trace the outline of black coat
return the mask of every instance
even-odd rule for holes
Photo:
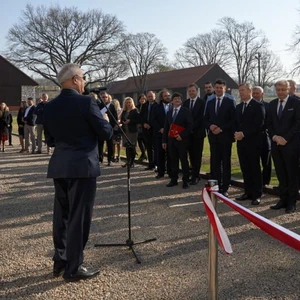
[[[121,123],[129,119],[130,121],[127,126],[128,126],[128,131],[132,133],[139,131],[137,126],[139,123],[139,117],[138,110],[136,109],[134,109],[130,111],[127,117],[125,117],[126,113],[127,113],[126,111],[122,111],[121,118]]]
[[[9,117],[9,112],[5,110],[4,112],[3,110],[2,116],[0,118],[0,134],[2,135],[6,135],[7,137],[8,133],[8,129]]]

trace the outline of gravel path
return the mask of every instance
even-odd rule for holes
[[[90,280],[73,283],[65,283],[62,278],[53,279],[52,274],[52,246],[51,229],[53,194],[52,181],[45,178],[49,156],[45,154],[39,155],[29,155],[19,154],[17,147],[11,147],[4,153],[0,152],[0,234],[1,238],[0,251],[0,299],[175,299],[207,299],[208,224],[203,205],[200,201],[200,194],[204,181],[199,185],[183,190],[180,185],[173,188],[166,188],[167,178],[155,181],[153,172],[144,171],[144,166],[138,166],[132,170],[131,189],[132,211],[132,237],[135,242],[156,237],[157,241],[134,247],[143,263],[137,264],[131,252],[125,247],[94,248],[94,243],[125,243],[128,236],[127,221],[127,204],[126,171],[121,167],[121,163],[102,168],[102,175],[99,180],[90,238],[85,253],[86,262],[101,269],[100,275]],[[227,255],[219,249],[219,299],[299,299],[300,265],[298,252],[271,238],[221,202],[218,207],[220,219],[229,236],[233,249],[233,255]],[[244,205],[266,217],[300,234],[299,213],[286,215],[281,211],[271,211],[268,206],[276,202],[276,197],[265,195],[261,205],[253,208],[247,200]],[[242,190],[232,187],[229,196],[234,197]]]

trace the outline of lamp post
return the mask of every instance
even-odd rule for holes
[[[261,62],[261,54],[259,51],[255,57],[258,61],[258,84],[260,87],[261,83],[261,64],[260,66]]]

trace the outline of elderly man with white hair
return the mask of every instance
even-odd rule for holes
[[[53,238],[55,251],[53,259],[54,260],[53,275],[57,277],[64,271],[63,277],[67,281],[73,281],[89,278],[98,274],[99,270],[95,268],[88,268],[83,265],[83,251],[88,240],[96,189],[96,179],[100,174],[98,151],[98,138],[105,140],[112,136],[112,127],[103,117],[93,97],[83,95],[85,84],[85,80],[82,69],[77,64],[66,64],[61,69],[57,77],[62,89],[60,95],[46,105],[44,109],[44,128],[47,143],[49,147],[56,147],[49,162],[47,178],[53,178],[55,190],[53,224]]]
[[[279,189],[280,199],[277,204],[270,207],[270,208],[275,210],[284,208],[286,213],[293,213],[296,209],[296,201],[298,197],[299,183],[299,162],[300,142],[299,138],[300,124],[300,103],[299,99],[289,95],[290,87],[288,80],[280,80],[275,83],[275,87],[278,98],[271,101],[269,107],[269,113],[267,123],[268,131],[272,142],[271,145],[271,151],[279,184]]]

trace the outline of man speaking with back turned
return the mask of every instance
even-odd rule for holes
[[[112,127],[103,117],[94,99],[83,95],[85,83],[83,72],[78,65],[70,63],[63,66],[57,76],[58,81],[62,88],[60,95],[46,105],[44,111],[44,125],[46,140],[49,147],[56,147],[49,162],[47,178],[53,178],[55,190],[53,224],[53,238],[55,250],[54,257],[53,275],[57,277],[64,272],[63,276],[66,281],[76,281],[82,279],[87,279],[98,274],[99,270],[95,268],[88,268],[83,265],[83,251],[88,240],[96,189],[96,177],[100,176],[100,172],[97,143],[99,138],[106,140],[112,136]]]

